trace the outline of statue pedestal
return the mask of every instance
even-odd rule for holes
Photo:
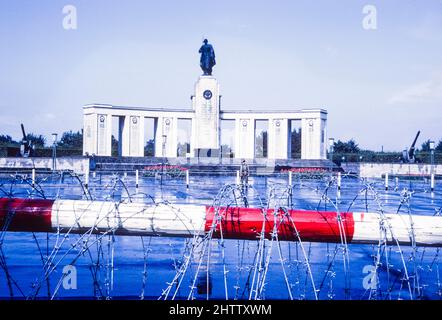
[[[195,85],[195,94],[192,100],[192,106],[195,113],[194,125],[192,127],[194,140],[192,145],[194,149],[219,149],[219,84],[215,77],[211,76],[200,76]]]

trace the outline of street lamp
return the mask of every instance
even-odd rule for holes
[[[162,157],[161,172],[161,176],[160,183],[162,186],[164,170],[165,152],[167,139],[167,135],[163,134],[162,137],[163,138],[162,143]]]
[[[57,138],[58,134],[56,133],[52,133],[52,138],[53,142],[52,149],[52,170],[55,171],[56,169],[56,148]]]
[[[334,140],[335,142],[334,138],[329,138],[329,148],[330,160],[333,161],[334,143]]]
[[[434,155],[435,147],[435,143],[434,141],[430,141],[429,144],[431,159],[431,164],[433,167],[434,163]]]

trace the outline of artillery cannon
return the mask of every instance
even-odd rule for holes
[[[415,145],[420,134],[420,131],[418,131],[415,137],[413,142],[408,150],[405,149],[403,152],[401,161],[404,163],[414,163],[419,162],[417,158],[416,160],[415,153]]]
[[[20,155],[23,157],[29,157],[34,155],[34,146],[31,140],[28,140],[25,131],[24,126],[25,125],[21,124],[21,127],[23,138],[21,142],[20,149]]]

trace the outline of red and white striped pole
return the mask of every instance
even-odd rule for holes
[[[271,238],[274,230],[275,212],[271,210],[262,211],[258,208],[217,208],[208,206],[187,204],[172,206],[164,204],[148,205],[141,203],[118,203],[102,201],[0,198],[0,229],[7,223],[7,231],[54,232],[58,230],[62,232],[81,233],[91,229],[93,233],[100,233],[112,230],[121,235],[148,235],[180,237],[203,236],[213,229],[212,237],[218,238],[222,236],[226,239],[242,239],[255,240],[260,238],[262,234],[267,238]],[[442,246],[442,217],[436,216],[385,214],[350,212],[341,213],[325,211],[290,210],[286,212],[279,210],[276,215],[278,239],[284,241],[298,241],[298,234],[302,241],[339,243],[343,241],[350,243],[377,244],[384,241],[406,245],[411,245],[414,237],[415,244],[422,246]]]

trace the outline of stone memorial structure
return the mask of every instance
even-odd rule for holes
[[[212,74],[215,59],[213,47],[205,41],[200,50],[201,56],[200,64],[204,74],[198,78],[192,98],[192,108],[176,109],[172,108],[132,107],[98,104],[88,104],[83,107],[84,123],[83,153],[104,156],[112,156],[112,132],[118,131],[114,136],[118,141],[118,156],[141,157],[145,156],[146,137],[146,118],[151,120],[154,142],[154,157],[172,157],[183,156],[191,157],[224,156],[251,159],[258,157],[273,159],[291,159],[294,154],[292,147],[293,120],[299,124],[300,144],[299,159],[326,159],[327,112],[322,108],[285,111],[273,111],[274,106],[269,106],[268,111],[238,110],[224,110],[220,108],[221,99],[219,82]],[[179,145],[181,125],[186,121],[191,124],[185,155],[177,151]],[[227,135],[232,136],[227,147],[232,151],[227,154],[223,151],[227,146],[221,142]],[[231,125],[230,132],[223,131],[223,121]],[[113,130],[112,125],[118,125],[118,130]],[[210,52],[209,56],[204,56],[204,52]],[[258,129],[262,129],[259,136]]]

